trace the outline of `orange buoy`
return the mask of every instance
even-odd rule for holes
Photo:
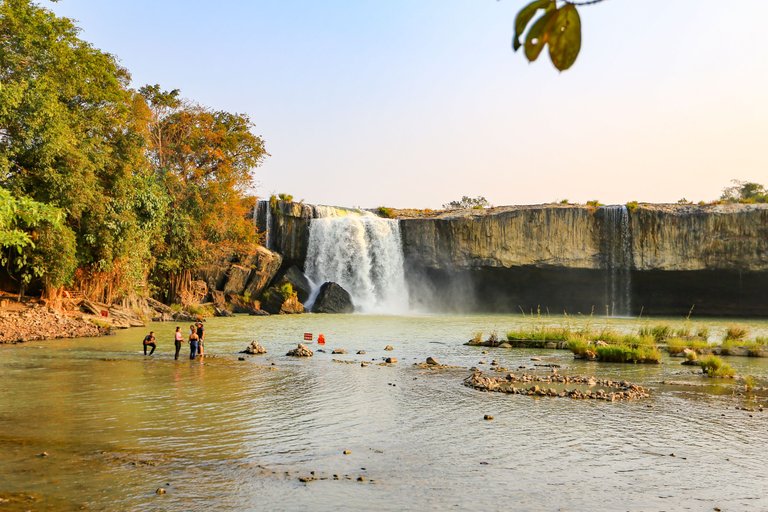
[[[317,342],[317,343],[323,345],[325,344],[325,338],[323,334],[322,333],[318,335]]]

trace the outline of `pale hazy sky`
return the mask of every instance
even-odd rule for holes
[[[544,56],[531,66],[510,48],[514,14],[528,0],[257,0],[249,1],[129,0],[63,0],[41,4],[78,21],[85,39],[113,54],[131,71],[136,86],[154,82],[214,108],[249,113],[272,155],[257,173],[257,193],[287,192],[307,202],[353,206],[435,207],[464,195],[483,195],[495,204],[538,203],[564,199],[610,203],[714,199],[732,178],[768,183],[768,48],[765,24],[768,2],[761,0],[613,0],[581,9],[584,40],[580,57],[572,69],[560,75]]]

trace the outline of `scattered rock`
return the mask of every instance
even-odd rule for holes
[[[48,457],[49,455],[49,453],[45,451],[44,451],[37,455],[40,457]]]
[[[358,352],[357,350],[357,355],[365,355],[366,353],[366,351],[364,350],[359,350]]]
[[[362,475],[357,478],[358,483],[359,482],[365,482],[366,480],[365,476],[362,476]]]
[[[247,359],[244,357],[240,356],[239,358],[238,356],[238,361],[244,361]]]
[[[254,355],[266,354],[267,352],[266,348],[261,345],[255,339],[246,347],[247,348],[239,353],[242,353]]]
[[[393,357],[389,357],[385,358],[385,363],[390,364],[394,364],[398,362],[397,358]]]
[[[440,365],[440,364],[437,360],[430,356],[426,358],[426,364],[431,365]]]
[[[384,349],[386,351],[393,351],[394,349],[395,348],[391,345],[386,345]]]
[[[313,357],[313,352],[306,345],[302,344],[298,344],[297,348],[289,351],[286,355],[296,357]]]
[[[488,414],[484,415],[484,420],[485,420],[489,421],[494,419],[495,418],[491,415]]]
[[[347,350],[342,348],[332,349],[332,354],[347,354]]]
[[[352,453],[350,450],[344,450],[343,453],[344,455],[348,455]]]
[[[162,488],[157,488],[155,492],[157,495],[161,495],[166,494],[166,489]]]

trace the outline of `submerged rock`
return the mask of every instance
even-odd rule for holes
[[[313,351],[303,344],[298,344],[297,348],[291,350],[285,355],[296,357],[313,357]]]
[[[342,348],[332,349],[332,354],[347,354],[347,350]]]
[[[430,356],[426,358],[426,364],[431,365],[440,365],[440,364],[437,360]]]
[[[312,308],[312,312],[317,313],[350,313],[354,312],[354,306],[352,302],[350,294],[342,287],[338,284],[333,282],[326,282],[321,286],[314,304]]]

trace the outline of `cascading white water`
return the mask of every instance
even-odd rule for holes
[[[325,216],[311,220],[308,247],[305,268],[307,277],[318,287],[328,281],[336,282],[350,293],[356,311],[368,313],[405,313],[410,305],[404,273],[403,254],[398,221],[380,218],[367,212],[339,209],[327,207],[316,207],[316,214]],[[311,306],[316,294],[316,289],[307,304]]]
[[[614,316],[629,316],[631,312],[631,285],[632,245],[628,210],[625,205],[603,206],[603,238],[604,266],[608,272],[606,286],[606,302],[607,314]]]
[[[254,210],[254,222],[265,234],[264,246],[268,249],[272,249],[271,245],[272,239],[271,235],[272,225],[272,213],[270,203],[268,200],[259,200],[255,209]]]

